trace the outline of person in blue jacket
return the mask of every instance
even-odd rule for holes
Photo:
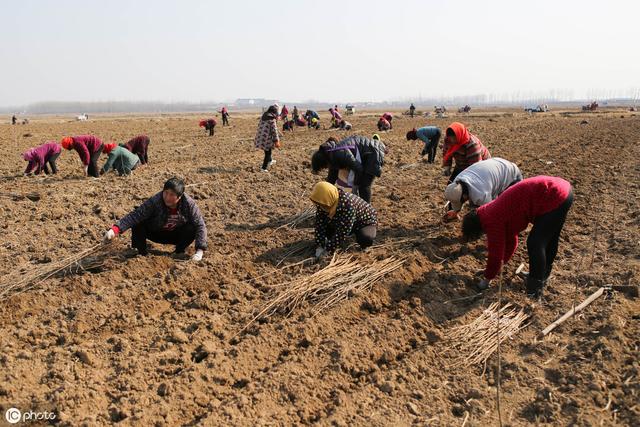
[[[421,154],[423,156],[428,155],[427,160],[429,164],[434,162],[439,141],[441,137],[441,133],[440,129],[434,126],[425,126],[418,129],[413,129],[406,134],[406,140],[415,140],[419,139],[425,144]]]

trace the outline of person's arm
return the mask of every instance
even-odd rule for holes
[[[496,277],[502,267],[502,264],[505,257],[506,231],[504,227],[491,227],[486,230],[488,256],[487,259],[487,263],[485,271],[485,279],[490,281]]]
[[[86,145],[86,144],[82,143],[78,143],[74,142],[73,147],[77,152],[79,156],[82,163],[85,167],[89,165],[90,161],[90,154]]]
[[[330,165],[328,175],[326,181],[330,183],[335,185],[336,182],[339,174],[339,170],[337,167],[331,166]]]
[[[314,234],[316,245],[323,248],[326,246],[326,234],[328,223],[328,216],[318,207],[316,211],[315,222],[315,227]]]
[[[196,250],[206,250],[208,246],[207,241],[207,229],[205,221],[203,216],[199,208],[196,203],[192,201],[190,204],[190,209],[191,219],[193,224],[196,228],[196,233],[195,246]]]
[[[34,160],[30,160],[24,172],[25,176],[26,175],[32,172],[36,167],[36,163]]]
[[[103,167],[101,170],[101,174],[107,173],[107,172],[113,168],[113,165],[115,161],[116,155],[112,152],[108,154],[108,158]]]
[[[452,146],[452,145],[448,138],[445,138],[443,146],[443,161],[442,166],[446,168],[450,168],[452,165],[453,160],[453,156],[451,156],[447,159],[445,159],[447,153]]]
[[[334,217],[335,227],[335,231],[332,237],[328,241],[325,248],[328,253],[333,253],[344,241],[351,231],[356,221],[356,210],[353,208],[347,208],[345,212],[339,217]]]
[[[154,197],[147,199],[143,204],[133,211],[128,214],[117,222],[116,225],[119,233],[123,233],[130,228],[141,223],[149,218],[155,213],[155,209]]]

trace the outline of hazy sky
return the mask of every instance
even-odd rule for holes
[[[256,97],[296,100],[348,101],[479,94],[546,93],[552,89],[570,90],[575,97],[590,96],[597,90],[611,90],[613,94],[633,93],[640,88],[640,1],[490,1],[404,1],[346,0],[210,1],[184,0],[126,1],[4,0],[0,1],[0,57],[0,105],[17,105],[46,100],[112,101],[119,100],[200,101]]]

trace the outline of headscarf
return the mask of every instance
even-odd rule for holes
[[[379,141],[381,140],[379,135],[378,134],[374,134],[372,137],[373,140]]]
[[[103,145],[103,153],[108,154],[116,147],[116,144],[114,143],[108,143]]]
[[[322,210],[326,212],[330,218],[333,218],[337,209],[339,201],[339,192],[336,186],[325,181],[316,183],[309,198],[319,206]]]
[[[67,150],[71,150],[73,143],[73,138],[68,136],[63,138],[62,137],[61,143],[62,147],[66,149]]]
[[[262,121],[274,120],[277,119],[278,111],[278,106],[279,105],[275,104],[269,107],[266,112],[264,112],[261,118]]]
[[[28,149],[30,150],[25,151],[22,155],[24,160],[27,161],[31,161],[33,158],[35,153],[35,149],[33,148]]]
[[[444,155],[444,162],[450,159],[456,151],[458,151],[460,148],[468,143],[470,139],[470,134],[467,129],[463,124],[458,122],[454,122],[447,128],[453,130],[457,140],[456,144],[449,149]]]

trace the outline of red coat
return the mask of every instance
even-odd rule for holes
[[[493,201],[478,208],[477,213],[487,238],[488,259],[485,274],[485,279],[490,280],[496,277],[503,264],[509,261],[517,249],[518,243],[518,234],[526,229],[529,223],[533,223],[536,218],[558,208],[567,198],[571,191],[571,184],[562,178],[546,176],[536,176],[522,181],[512,186]]]
[[[147,152],[150,141],[149,137],[145,135],[140,135],[128,141],[124,146],[128,150],[133,153],[139,156],[142,164],[146,164],[148,160],[148,156]]]
[[[100,139],[92,135],[81,135],[72,137],[73,143],[71,147],[77,152],[83,165],[88,166],[90,162],[91,155],[102,149],[103,142]]]

